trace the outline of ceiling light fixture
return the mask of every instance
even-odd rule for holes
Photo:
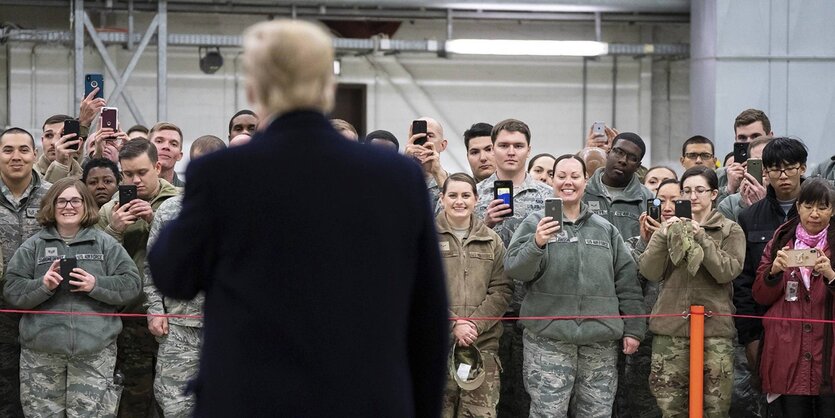
[[[478,39],[454,39],[445,41],[445,49],[447,53],[471,55],[535,56],[599,56],[608,54],[608,43],[591,41],[564,41],[542,40],[500,40]]]

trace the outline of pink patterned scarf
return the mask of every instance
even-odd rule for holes
[[[815,248],[822,252],[826,243],[827,228],[814,235],[809,234],[803,227],[802,224],[798,223],[796,231],[795,249],[806,249]],[[806,289],[809,289],[811,284],[811,276],[813,269],[806,267],[799,267],[802,279]]]

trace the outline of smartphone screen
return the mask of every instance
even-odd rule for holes
[[[85,97],[91,93],[97,86],[99,89],[94,98],[103,98],[104,94],[103,87],[103,74],[85,74]]]
[[[683,218],[692,219],[692,211],[691,204],[690,200],[677,200],[675,203],[675,216],[679,218]]]
[[[101,111],[101,128],[109,128],[115,130],[117,129],[118,109],[114,107],[103,107]]]
[[[756,179],[758,183],[762,184],[763,169],[762,160],[758,159],[747,159],[747,171],[750,175]]]
[[[80,128],[79,121],[75,119],[65,119],[62,132],[62,136],[74,133],[76,134],[76,137],[69,139],[72,140],[78,140],[82,139],[78,136],[80,132]],[[76,151],[80,149],[81,144],[79,140],[79,142],[75,147],[71,148]]]
[[[494,182],[494,193],[495,199],[501,199],[504,203],[509,205],[511,210],[510,214],[506,215],[507,218],[513,215],[513,185],[512,181],[502,180],[498,180]]]
[[[58,288],[70,288],[69,280],[75,280],[69,274],[73,269],[77,267],[77,259],[73,257],[69,258],[62,258],[59,265],[60,267],[60,274],[63,279]]]
[[[748,149],[749,143],[734,142],[734,162],[740,164],[746,162],[748,159]]]
[[[134,185],[119,185],[119,205],[122,206],[137,198],[137,187]]]
[[[427,134],[427,121],[423,120],[414,120],[412,123],[412,127],[411,132],[412,136],[420,133]],[[421,145],[421,146],[425,144],[427,140],[426,136],[414,140],[414,145]]]
[[[661,221],[661,202],[659,198],[647,199],[647,215],[651,218],[659,222]]]
[[[544,216],[549,216],[553,218],[553,220],[560,222],[561,225],[563,221],[563,203],[562,199],[558,198],[545,198]]]

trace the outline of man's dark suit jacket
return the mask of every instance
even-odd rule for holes
[[[190,163],[181,215],[163,230],[148,257],[156,287],[167,297],[190,300],[201,290],[206,293],[204,337],[199,375],[193,385],[197,398],[196,415],[225,417],[274,416],[299,417],[438,417],[445,378],[448,331],[446,292],[436,236],[423,174],[416,163],[393,153],[347,140],[334,130],[322,113],[299,111],[280,116],[246,145],[210,154]]]

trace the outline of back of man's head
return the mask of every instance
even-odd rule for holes
[[[243,60],[247,83],[247,95],[257,107],[256,112],[261,115],[281,114],[298,109],[313,109],[327,114],[332,108],[335,94],[335,80],[333,72],[333,63],[334,53],[331,36],[319,25],[307,21],[282,19],[258,23],[250,27],[244,32],[243,49]]]
[[[527,124],[517,119],[505,119],[505,120],[498,122],[493,128],[491,132],[491,139],[493,143],[495,143],[497,136],[501,131],[516,132],[522,133],[525,136],[527,144],[530,145],[531,133]]]
[[[778,137],[771,140],[764,148],[762,158],[764,166],[768,168],[772,167],[787,166],[795,164],[806,164],[808,155],[805,145],[799,139],[784,137]]]
[[[156,146],[146,139],[140,138],[128,141],[124,144],[119,152],[119,158],[120,162],[123,160],[131,160],[141,156],[141,155],[146,154],[153,165],[158,162],[158,155]]]
[[[189,158],[192,160],[201,156],[226,148],[226,144],[218,137],[211,135],[205,135],[196,139],[191,145],[189,153]]]
[[[742,112],[735,118],[734,125],[734,130],[742,126],[746,126],[757,122],[761,122],[765,133],[767,134],[772,131],[770,121],[765,113],[760,110],[751,108],[753,109],[747,109]]]
[[[469,143],[472,138],[481,137],[491,137],[493,126],[487,123],[481,122],[472,125],[469,129],[465,131],[463,135],[466,149],[469,149]]]

